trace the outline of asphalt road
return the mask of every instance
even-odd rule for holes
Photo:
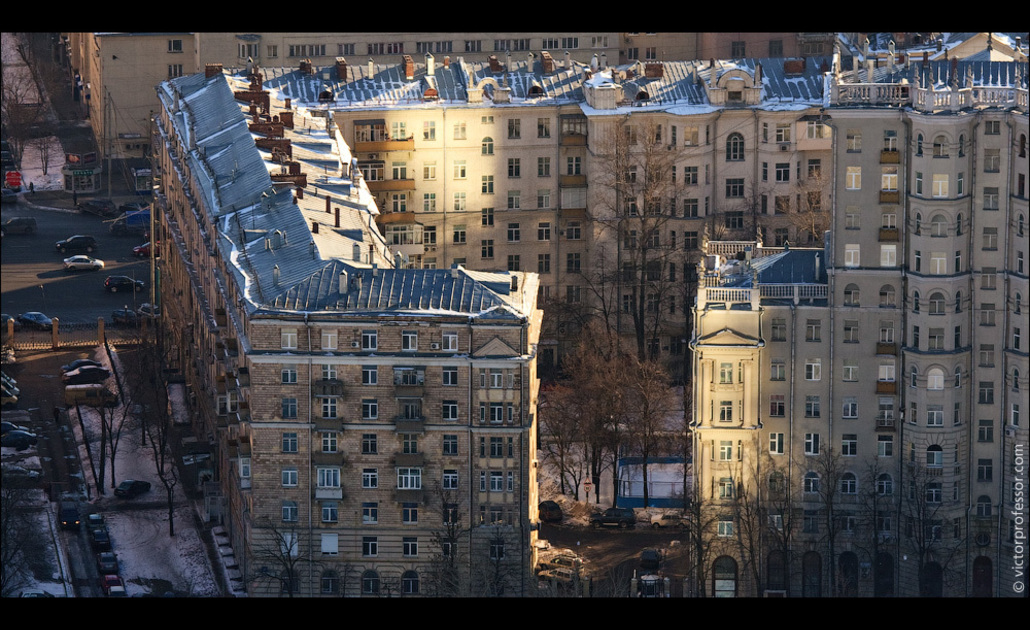
[[[139,236],[112,236],[107,223],[101,218],[68,210],[64,211],[37,209],[20,202],[16,204],[5,204],[0,212],[0,221],[17,216],[30,216],[36,218],[38,227],[35,235],[9,234],[3,238],[0,257],[2,272],[2,291],[0,301],[2,312],[12,316],[28,311],[40,311],[65,323],[95,323],[101,316],[110,323],[111,311],[127,306],[133,308],[149,300],[149,281],[146,290],[135,294],[109,294],[103,288],[104,279],[109,275],[122,275],[147,280],[149,275],[149,260],[133,257],[132,248],[145,240]],[[94,235],[98,242],[98,248],[91,255],[105,261],[105,269],[94,272],[65,272],[62,263],[64,256],[55,249],[55,242],[76,234]]]

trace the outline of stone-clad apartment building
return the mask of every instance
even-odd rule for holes
[[[534,273],[477,272],[458,267],[436,270],[398,269],[373,220],[375,206],[362,182],[352,180],[347,145],[319,118],[276,102],[248,83],[233,89],[217,66],[207,72],[162,83],[157,90],[163,106],[157,122],[162,246],[159,268],[164,328],[171,368],[181,370],[194,397],[197,429],[213,442],[219,466],[217,483],[206,491],[209,514],[225,526],[240,562],[241,586],[251,595],[325,595],[521,594],[532,581],[536,513],[536,350],[541,320]]]
[[[835,65],[829,76],[827,123],[833,130],[833,220],[825,248],[779,250],[744,242],[709,242],[694,314],[695,474],[706,523],[722,542],[708,559],[708,588],[713,595],[792,596],[1020,596],[1025,580],[1027,405],[1027,169],[1027,64],[975,61],[910,64],[900,60],[847,70]]]

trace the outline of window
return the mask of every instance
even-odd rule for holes
[[[841,478],[841,494],[852,495],[857,494],[857,489],[858,481],[856,475],[850,472],[845,472]]]
[[[720,402],[719,409],[719,420],[722,422],[733,422],[733,405],[732,401],[724,400]]]
[[[423,167],[423,180],[436,180],[437,176],[437,168],[435,162],[426,162]]]
[[[935,174],[932,175],[932,196],[935,198],[944,198],[948,196],[949,182],[949,176],[946,174]]]
[[[790,182],[790,163],[776,163],[775,168],[775,182]]]
[[[396,121],[391,123],[391,140],[404,140],[408,139],[408,135],[406,131],[406,123],[403,121]]]
[[[378,537],[374,536],[364,536],[362,539],[362,557],[374,557],[378,555]]]
[[[808,319],[806,322],[806,341],[813,342],[821,341],[821,320],[813,319]]]
[[[458,404],[457,400],[446,400],[442,402],[441,417],[443,421],[457,421],[459,413]]]
[[[927,410],[927,427],[938,427],[943,426],[943,408],[939,405],[928,405]]]
[[[362,366],[362,385],[378,385],[378,373],[377,366],[366,366]]]
[[[846,129],[846,150],[849,152],[861,152],[861,129]]]
[[[770,397],[770,416],[781,417],[785,415],[785,398],[783,394],[772,394]]]
[[[281,371],[281,380],[282,384],[293,384],[297,383],[297,371],[296,367],[292,366],[284,366]]]
[[[425,193],[424,197],[423,212],[436,212],[436,193]],[[435,178],[435,167],[434,169],[434,180]]]
[[[729,135],[726,142],[726,161],[742,161],[745,159],[744,154],[745,146],[743,136],[739,133],[734,132]],[[693,182],[684,182],[687,183],[697,184],[696,175],[697,171],[697,167],[687,167],[693,168],[695,177]]]
[[[860,339],[859,334],[859,325],[857,320],[845,320],[844,325],[844,343],[858,343]]]
[[[406,502],[402,504],[402,523],[409,525],[418,523],[418,504],[415,503]]]
[[[847,190],[861,190],[861,166],[848,166],[846,169],[846,177],[845,181]]]
[[[893,244],[881,244],[880,249],[880,267],[897,267],[897,245]]]
[[[977,475],[977,482],[993,482],[993,460],[990,459],[978,458]]]
[[[804,449],[805,455],[809,455],[813,456],[818,455],[820,451],[819,447],[820,441],[820,437],[818,433],[805,433]]]
[[[294,453],[298,452],[298,434],[295,432],[284,432],[282,435],[282,452],[287,453]]]
[[[812,381],[817,381],[821,380],[821,359],[807,359],[805,366],[805,380]]]
[[[773,341],[786,341],[786,323],[784,318],[773,318],[771,326],[771,337]]]
[[[551,118],[538,118],[537,123],[537,132],[538,138],[551,138]]]
[[[458,471],[454,469],[445,469],[443,475],[443,490],[454,490],[458,489]]]
[[[744,198],[744,178],[727,178],[725,186],[725,194],[726,198]]]
[[[377,439],[377,434],[363,434],[362,437],[361,450],[362,454],[378,454]]]
[[[803,478],[803,491],[806,493],[818,493],[820,488],[820,482],[819,475],[813,471],[808,471]]]
[[[453,128],[453,140],[465,140],[467,136],[466,129],[466,123],[462,122],[455,124]]]
[[[926,466],[929,468],[941,468],[943,465],[943,451],[941,445],[932,445],[926,448]]]
[[[340,468],[336,467],[320,467],[316,469],[317,475],[317,487],[322,488],[340,488]]]
[[[845,244],[844,261],[844,266],[852,268],[859,267],[860,265],[860,245],[856,244]]]
[[[337,416],[337,397],[321,397],[321,417],[324,419],[335,419]]]
[[[878,450],[877,455],[880,457],[893,457],[893,436],[887,435],[878,435]]]
[[[481,151],[482,155],[494,155],[494,145],[493,141],[491,137],[484,137],[481,143]]]
[[[507,194],[507,208],[510,210],[516,210],[521,208],[521,191],[517,190],[510,190]]]
[[[297,329],[281,329],[281,349],[297,349]]]
[[[321,517],[322,522],[338,522],[338,504],[335,502],[326,502],[322,504]]]
[[[462,244],[466,243],[466,224],[456,224],[453,228],[452,237],[453,235],[452,242],[455,244]]]
[[[720,537],[732,537],[734,534],[732,518],[723,518],[718,521],[717,528],[717,535]]]
[[[296,487],[298,484],[298,470],[295,468],[286,468],[281,470],[281,483],[283,487]]]
[[[334,431],[324,431],[322,434],[322,452],[327,453],[333,453],[337,452],[338,444],[338,434]]]
[[[418,557],[418,543],[416,537],[403,537],[402,542],[402,555],[405,557]]]
[[[364,399],[362,402],[362,420],[374,420],[378,419],[378,404],[376,399]]]
[[[373,570],[367,570],[362,573],[361,580],[362,595],[378,595],[380,591],[380,580],[378,574]],[[466,42],[466,46],[470,43],[474,43],[478,44],[480,42]]]
[[[551,162],[549,157],[538,157],[537,161],[538,171],[538,177],[550,177],[551,173]]]
[[[367,524],[378,524],[378,502],[362,502],[362,523]],[[363,487],[368,487],[373,488],[377,487],[377,483],[370,486],[363,484]],[[373,469],[366,469],[365,472],[367,474],[369,470],[375,470]]]
[[[858,406],[857,397],[852,396],[848,396],[844,398],[842,409],[842,417],[846,419],[854,419],[858,417]]]
[[[421,485],[422,468],[397,468],[397,489],[421,489]]]
[[[881,169],[881,191],[892,192],[896,192],[898,189],[898,166],[883,166]]]
[[[168,41],[168,53],[179,53],[183,52],[183,44],[181,39],[173,39]]]
[[[781,359],[774,359],[771,363],[770,381],[781,381],[785,380],[785,362]]]
[[[980,322],[980,326],[994,326],[996,322],[995,313],[995,304],[991,303],[981,303]]]
[[[296,503],[293,501],[284,500],[281,504],[281,508],[282,520],[285,522],[297,522],[299,519],[299,512]],[[288,546],[293,546],[292,540],[290,541]],[[283,544],[287,544],[285,540]]]

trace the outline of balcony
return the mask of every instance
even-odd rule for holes
[[[896,394],[897,386],[896,381],[877,381],[876,386],[876,394]]]
[[[394,462],[397,467],[415,467],[422,468],[425,464],[425,457],[424,453],[396,453],[394,457]]]
[[[411,179],[398,179],[370,180],[366,179],[365,182],[370,192],[376,193],[381,192],[390,192],[415,190],[415,180]]]
[[[892,432],[896,430],[896,424],[893,416],[879,416],[877,419],[876,430],[880,432]]]
[[[898,352],[898,343],[877,342],[876,347],[876,355],[888,355],[897,356]]]
[[[880,157],[880,164],[900,164],[900,152],[893,150],[889,150],[885,149],[881,150]]]
[[[879,242],[899,242],[899,230],[896,228],[879,228]]]
[[[425,418],[423,417],[414,418],[406,417],[397,417],[395,420],[396,429],[398,433],[424,433],[425,429]]]
[[[562,134],[560,138],[560,146],[564,147],[579,146],[587,146],[587,136],[584,134],[579,134],[569,133],[567,134]]]
[[[331,499],[342,500],[343,496],[343,492],[342,487],[317,487],[315,490],[315,499]]]
[[[414,137],[411,136],[405,139],[392,139],[386,138],[370,141],[356,141],[354,145],[354,153],[398,151],[412,151],[414,148]]]
[[[312,394],[315,396],[342,396],[344,393],[344,385],[342,380],[338,379],[322,379],[312,382]]]
[[[587,179],[586,175],[559,175],[559,187],[578,188],[583,188],[587,186]]]
[[[396,489],[395,501],[399,503],[422,503],[424,500],[424,493],[422,489]]]
[[[896,204],[900,203],[900,191],[895,191],[881,190],[879,193],[879,203],[884,204]]]

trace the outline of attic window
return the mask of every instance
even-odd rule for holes
[[[727,102],[743,102],[743,96],[742,91],[738,90],[732,90],[727,92]]]
[[[527,95],[533,97],[538,96],[542,96],[544,93],[543,89],[538,85],[534,85],[530,87]]]
[[[335,98],[331,90],[326,89],[320,92],[318,96],[318,102],[323,103],[331,102],[335,100]]]
[[[639,91],[636,96],[634,100],[639,101],[645,101],[649,100],[649,96],[646,91]]]

